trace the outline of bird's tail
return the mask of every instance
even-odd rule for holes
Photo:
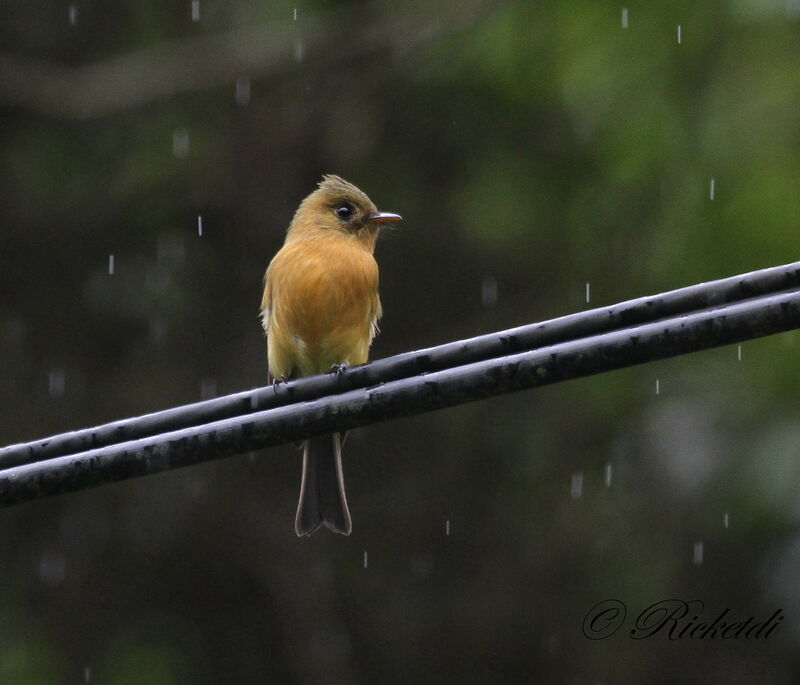
[[[351,520],[346,500],[341,460],[341,438],[339,432],[334,434],[312,437],[304,442],[303,471],[300,495],[295,524],[295,529],[298,536],[310,535],[323,524],[334,532],[349,535],[352,528]]]

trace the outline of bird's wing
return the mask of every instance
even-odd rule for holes
[[[264,277],[264,288],[260,310],[261,314],[260,314],[263,330],[268,333],[272,306],[272,289],[269,276],[270,276],[270,268],[268,268]]]
[[[374,338],[380,331],[378,324],[378,322],[382,315],[382,306],[377,291],[372,304],[370,315],[370,337],[369,341],[370,345]]]

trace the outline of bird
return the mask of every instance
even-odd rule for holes
[[[344,373],[348,366],[365,363],[382,314],[382,308],[378,290],[379,271],[373,252],[381,226],[402,220],[399,214],[379,211],[366,194],[340,176],[329,174],[323,176],[316,189],[302,200],[289,225],[284,244],[271,260],[265,274],[260,317],[267,340],[268,371],[275,384],[301,377],[324,373]],[[294,529],[298,536],[309,536],[323,525],[334,532],[349,535],[353,527],[346,498],[341,458],[343,434],[336,433],[307,438],[303,444],[302,478]]]

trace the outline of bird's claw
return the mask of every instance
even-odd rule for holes
[[[285,375],[280,375],[282,376],[273,378],[272,384],[274,392],[277,392],[278,388],[281,383],[286,383],[288,380]]]
[[[335,364],[330,368],[329,373],[336,374],[337,378],[341,377],[349,366],[349,363],[347,361]]]

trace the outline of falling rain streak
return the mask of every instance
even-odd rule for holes
[[[681,26],[679,23],[677,26],[677,43],[681,45],[682,39],[682,33]]]
[[[622,8],[621,13],[621,26],[624,30],[628,28],[628,8]]]
[[[606,487],[610,487],[612,482],[613,474],[613,466],[610,462],[605,465],[604,476],[604,483]]]
[[[91,681],[91,667],[87,666],[84,669],[84,682],[88,682],[87,683]]]
[[[53,398],[60,398],[64,396],[65,392],[65,372],[60,369],[53,369],[48,376],[48,389],[49,395]]]
[[[215,379],[210,377],[204,377],[201,382],[200,394],[202,399],[209,399],[215,397],[217,394],[217,384]]]
[[[481,285],[481,299],[483,306],[490,307],[494,306],[497,302],[498,298],[498,284],[496,279],[491,276],[485,276]]]
[[[296,41],[294,48],[294,57],[297,62],[302,62],[304,58],[305,54],[305,49],[303,41]]]
[[[162,343],[165,339],[167,327],[163,319],[157,316],[153,316],[149,321],[149,335],[151,342],[158,344]]]
[[[46,550],[42,555],[40,559],[38,571],[40,580],[47,585],[53,587],[59,586],[64,581],[66,566],[66,561],[64,555],[57,551]]]
[[[590,302],[590,283],[586,281],[585,288],[585,302],[588,303]]]
[[[368,566],[368,555],[367,551],[364,551],[363,554],[363,567],[366,569]]]
[[[115,265],[115,259],[114,254],[109,254],[108,261],[108,274],[110,275],[114,275]]]
[[[715,179],[713,176],[710,180],[709,185],[709,198],[712,202],[715,198]]]
[[[78,8],[74,5],[70,5],[68,9],[68,20],[70,25],[73,26],[77,24],[78,14]]]
[[[188,132],[184,129],[178,129],[173,132],[173,139],[172,143],[173,153],[174,156],[181,159],[188,156],[190,148],[190,141]]]
[[[250,101],[250,95],[251,87],[249,78],[241,78],[236,80],[235,95],[235,99],[238,105],[247,105]]]
[[[742,360],[742,350],[741,345],[737,345],[737,360],[740,361]]]
[[[298,14],[297,8],[294,8],[293,11],[293,20],[297,22]]]
[[[191,5],[191,18],[193,22],[198,22],[200,19],[200,0],[192,0]]]
[[[445,523],[445,536],[449,536],[451,532],[451,528],[450,521],[448,518]]]
[[[571,482],[570,492],[572,499],[580,499],[582,495],[583,489],[583,472],[576,472],[572,475]]]
[[[704,544],[701,540],[694,543],[693,552],[693,563],[696,565],[702,565],[703,561],[704,549]]]
[[[197,222],[198,236],[202,237],[203,235],[203,219],[202,215],[198,215],[197,220]]]
[[[726,530],[729,526],[729,513],[724,511],[723,516],[723,526]]]
[[[656,394],[659,395],[660,393],[660,380],[658,379],[656,379]]]

